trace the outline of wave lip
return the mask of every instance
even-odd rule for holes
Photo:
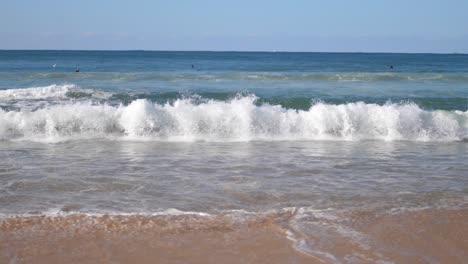
[[[263,140],[267,141],[282,140],[371,140],[450,141],[458,141],[468,138],[468,112],[435,110],[431,111],[424,110],[414,103],[397,104],[389,103],[382,105],[360,102],[334,105],[320,102],[314,104],[307,110],[286,109],[278,105],[263,104],[259,106],[254,103],[258,99],[253,96],[239,96],[229,101],[208,100],[201,103],[191,99],[179,99],[171,103],[159,104],[143,99],[136,100],[127,105],[112,106],[107,104],[97,104],[89,102],[75,102],[66,104],[49,106],[35,110],[8,111],[0,110],[0,138],[4,140],[21,139],[44,141],[58,141],[81,138],[92,138],[113,137],[128,139],[168,141],[250,141]]]

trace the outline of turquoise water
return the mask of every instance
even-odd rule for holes
[[[402,102],[411,101],[426,109],[457,110],[466,111],[468,107],[468,55],[404,54],[326,53],[208,52],[162,52],[140,51],[0,51],[0,89],[43,87],[54,84],[58,85],[73,84],[80,88],[113,93],[111,99],[128,103],[137,98],[144,98],[160,103],[195,94],[207,99],[230,100],[239,93],[256,95],[260,99],[258,103],[268,102],[295,109],[308,109],[315,99],[336,104],[361,101],[368,103]],[[80,73],[75,73],[76,68],[80,68]],[[71,92],[71,97],[77,96]]]

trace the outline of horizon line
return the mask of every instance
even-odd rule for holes
[[[211,52],[215,53],[218,52],[247,53],[334,53],[343,54],[350,53],[373,54],[424,54],[447,55],[468,55],[468,53],[462,52],[407,52],[385,51],[298,51],[276,50],[183,50],[147,49],[1,49],[0,47],[0,51],[92,51],[90,52],[97,51],[122,52]]]

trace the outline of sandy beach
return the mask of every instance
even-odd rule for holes
[[[272,213],[259,216],[251,216],[241,220],[229,215],[168,215],[164,216],[116,215],[89,216],[81,214],[74,214],[58,216],[34,216],[3,218],[0,222],[0,262],[5,263],[221,263],[423,263],[463,263],[468,257],[468,210],[446,210],[440,209],[403,212],[381,215],[370,212],[355,212],[340,220],[315,219],[314,228],[298,237],[293,238],[291,223],[294,212]],[[348,235],[344,235],[339,229],[348,229]]]

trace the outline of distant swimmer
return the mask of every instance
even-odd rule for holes
[[[392,65],[389,66],[390,69],[394,69],[394,66]]]
[[[78,67],[75,71],[76,73],[80,72],[80,69]]]
[[[192,63],[191,68],[194,69],[195,69],[195,67]]]

